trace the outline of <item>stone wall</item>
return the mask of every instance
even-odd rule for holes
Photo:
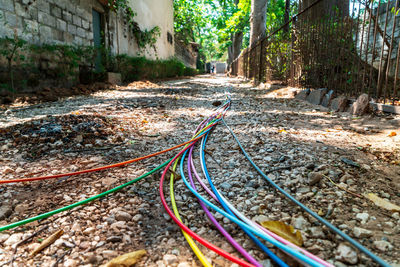
[[[66,44],[89,45],[93,45],[92,13],[92,9],[96,9],[100,12],[105,12],[102,6],[97,0],[71,0],[67,1],[45,0],[0,0],[0,14],[1,18],[0,37],[7,36],[11,38],[16,30],[20,37],[32,43],[39,44],[49,43],[56,44]]]
[[[62,44],[93,45],[92,8],[101,13],[105,12],[104,6],[95,0],[0,0],[0,38],[5,36],[13,37],[16,30],[20,37],[32,43],[39,44],[49,43],[54,44]],[[116,54],[127,54],[131,56],[143,55],[153,59],[157,58],[166,59],[174,56],[174,52],[173,37],[174,33],[173,26],[173,0],[130,0],[130,4],[132,8],[137,14],[135,18],[142,30],[149,29],[158,26],[161,31],[161,36],[159,37],[155,46],[156,50],[149,48],[143,50],[139,50],[133,36],[124,25],[123,16],[112,12],[108,12],[109,27],[104,26],[106,43],[110,41],[112,51]],[[110,39],[107,37],[110,32]],[[105,20],[105,14],[102,19]]]

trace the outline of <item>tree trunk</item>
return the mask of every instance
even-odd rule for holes
[[[250,47],[252,47],[256,41],[263,37],[264,37],[266,30],[266,22],[267,0],[251,0],[251,4],[250,31]]]
[[[290,0],[286,0],[285,2],[285,6],[284,21],[285,25],[289,20],[290,14]],[[285,26],[283,30],[284,30],[284,32],[288,33],[289,31],[289,24]]]
[[[238,32],[233,34],[232,34],[231,38],[232,44],[228,49],[228,65],[230,65],[240,54],[242,46],[243,36],[243,32]]]
[[[238,57],[241,51],[243,38],[243,33],[241,30],[240,32],[236,32],[231,35],[232,46],[228,47],[228,69],[230,65],[237,57]],[[239,3],[239,0],[235,0],[235,3],[236,7]]]

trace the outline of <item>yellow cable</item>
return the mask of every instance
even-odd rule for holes
[[[211,263],[209,262],[193,240],[186,232],[182,230],[182,232],[189,245],[197,257],[200,261],[202,265],[208,267],[212,267]],[[175,200],[174,191],[174,174],[179,161],[180,157],[175,161],[172,169],[174,173],[171,173],[170,180],[170,187],[171,203],[172,205],[173,211],[178,220],[182,222]],[[204,129],[195,134],[192,138],[193,140],[197,136],[202,133]],[[185,148],[189,145],[187,145],[183,148]]]

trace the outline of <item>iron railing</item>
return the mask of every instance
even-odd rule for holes
[[[351,96],[356,96],[361,93],[367,93],[377,101],[394,103],[400,99],[399,63],[400,45],[400,0],[348,0],[349,4],[345,11],[331,6],[332,10],[324,10],[327,0],[318,0],[308,6],[303,6],[301,0],[298,9],[303,10],[284,25],[242,52],[240,56],[231,64],[231,74],[241,76],[261,82],[272,80],[282,80],[293,86],[333,89],[337,92]]]

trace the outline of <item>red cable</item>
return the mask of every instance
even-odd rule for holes
[[[164,180],[168,170],[175,160],[194,144],[198,140],[194,140],[193,144],[190,145],[177,154],[169,163],[164,170],[162,174],[159,187],[161,200],[164,207],[169,215],[175,222],[180,228],[193,238],[209,249],[213,250],[213,251],[227,259],[242,266],[251,267],[255,266],[251,264],[230,254],[229,253],[214,245],[201,237],[192,231],[184,224],[178,220],[168,206],[164,196],[163,187]]]
[[[48,176],[36,177],[26,178],[7,180],[0,180],[0,184],[14,183],[32,181],[40,180],[44,180],[58,178],[62,177],[71,176],[87,173],[93,172],[119,167],[135,162],[139,161],[159,155],[170,151],[183,146],[201,138],[201,136],[198,137],[191,140],[167,149],[151,154],[141,157],[126,161],[110,165],[100,167],[96,168],[73,172]],[[213,125],[209,125],[206,129],[212,126]]]

